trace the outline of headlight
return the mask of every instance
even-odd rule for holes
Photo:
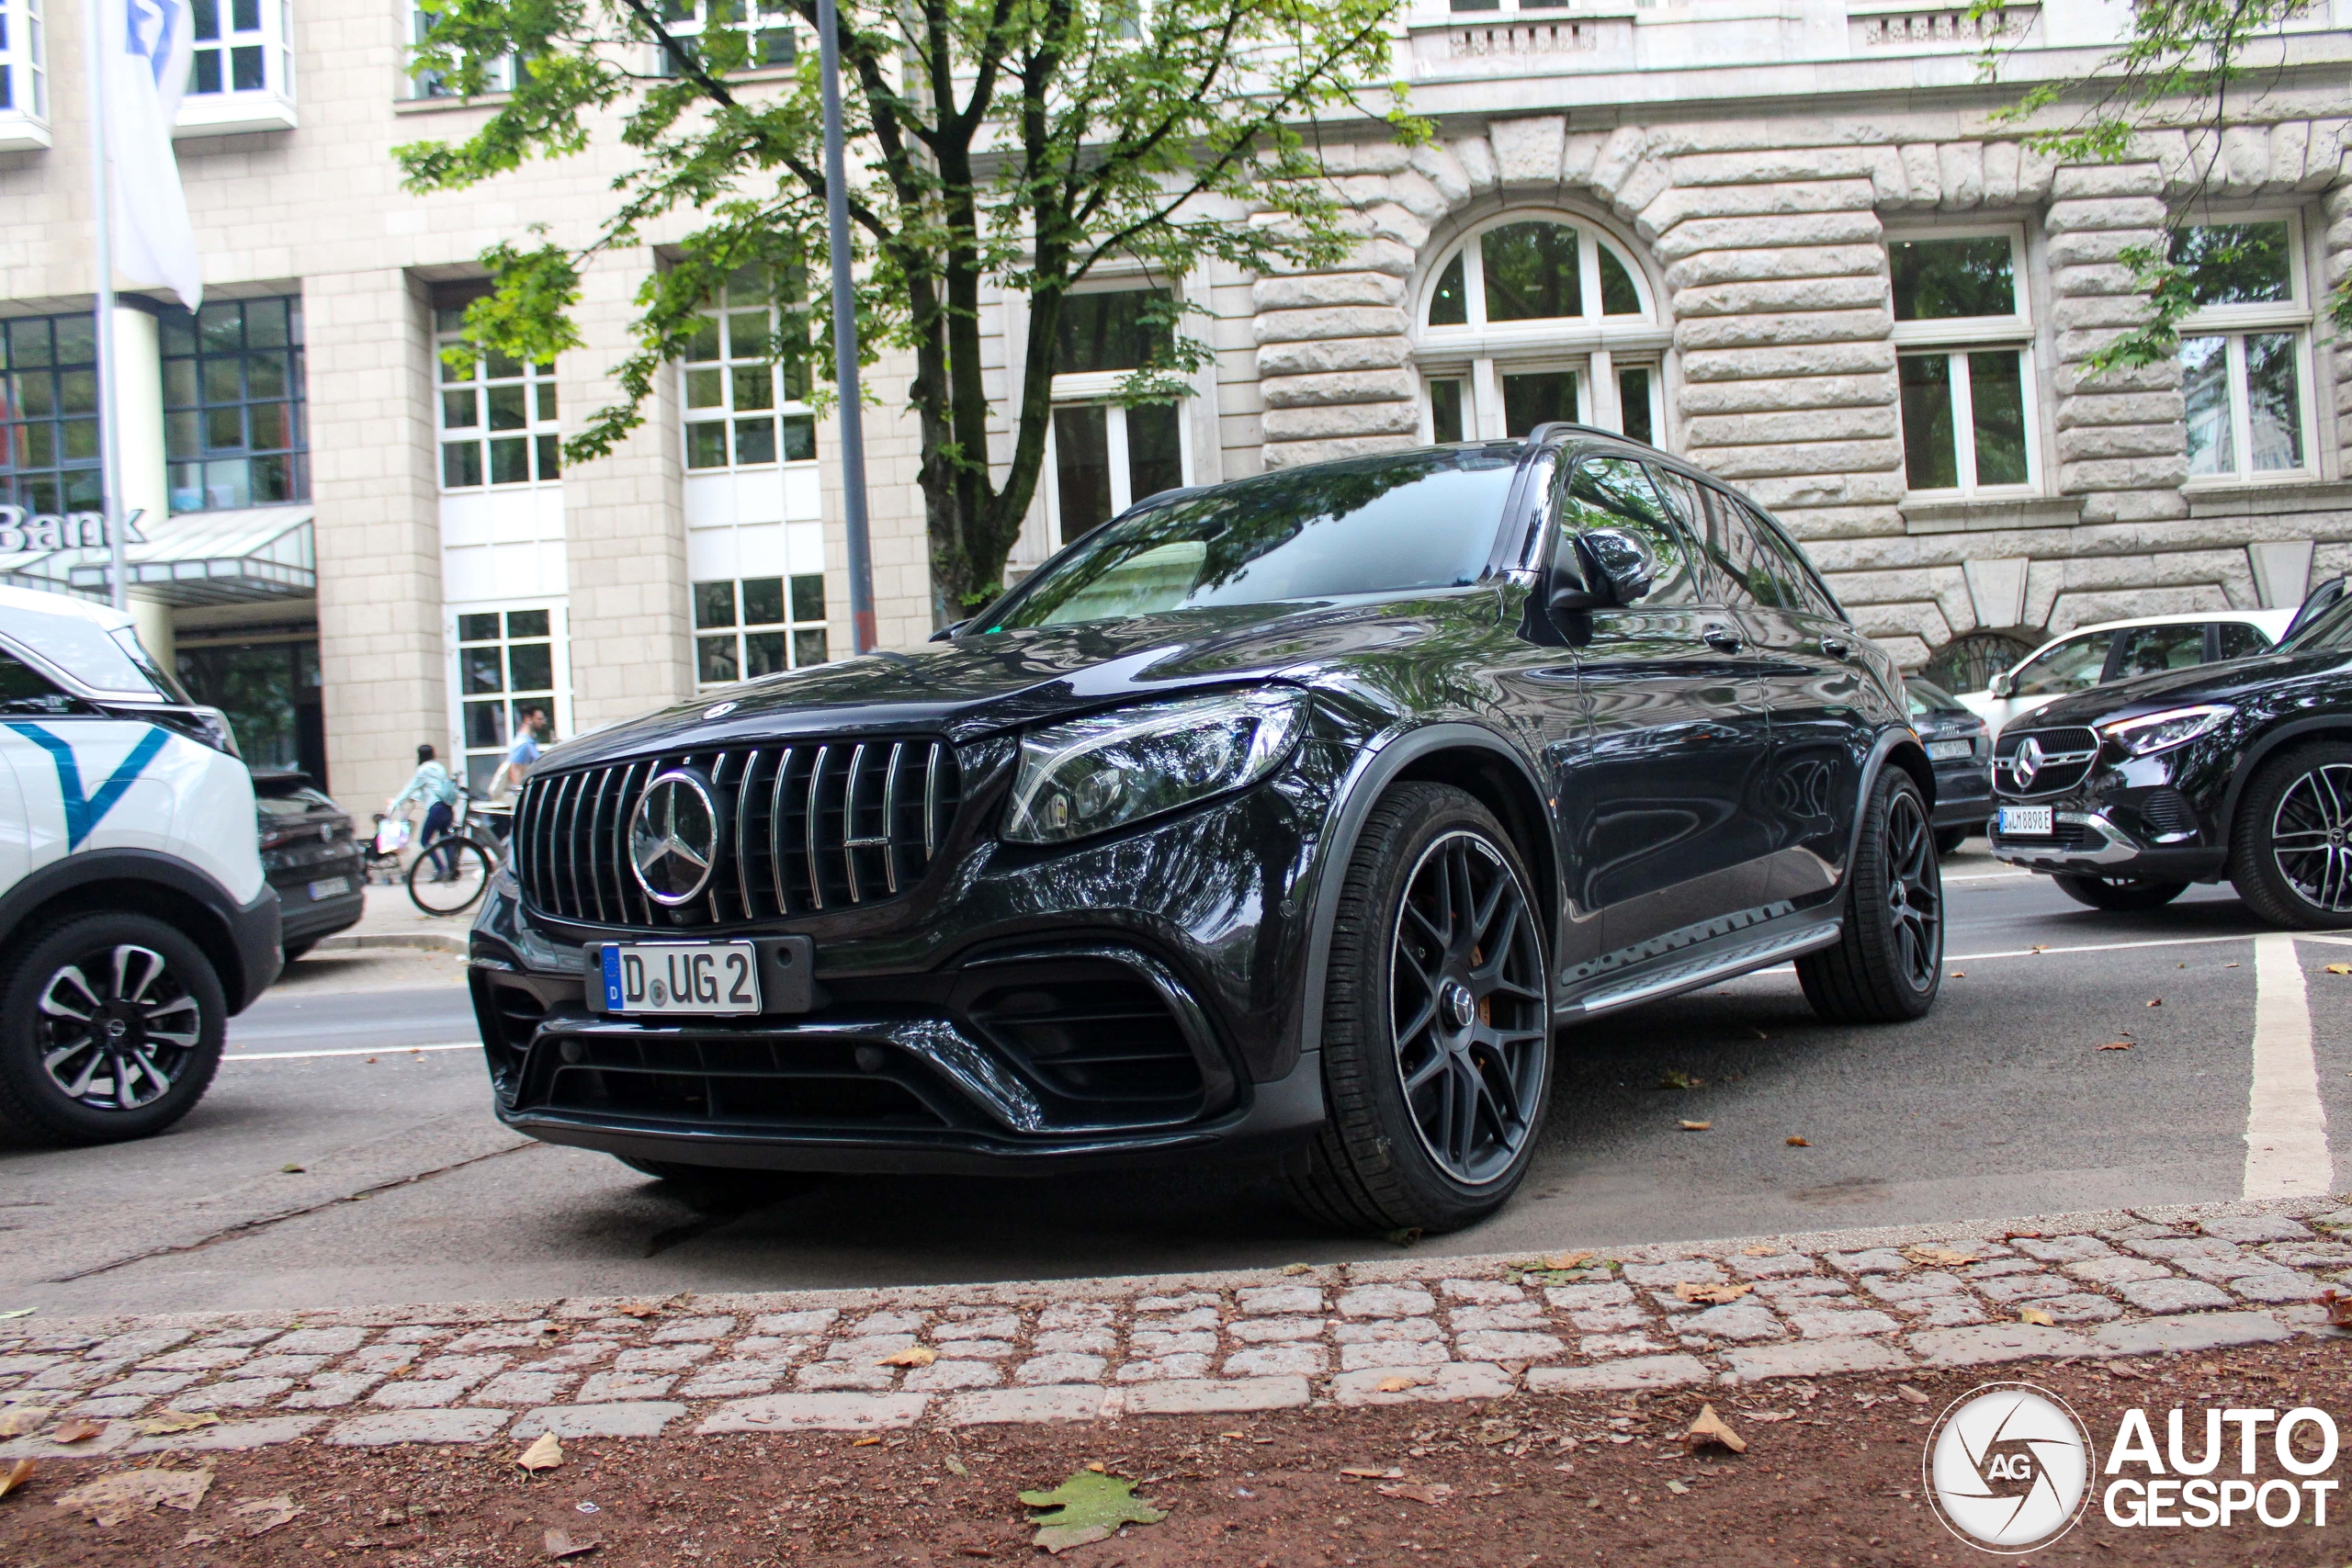
[[[2165,711],[2112,722],[2098,728],[2101,736],[2129,756],[2143,756],[2178,745],[2210,732],[2233,716],[2234,709],[2227,705],[2208,705]]]
[[[1003,834],[1010,840],[1039,844],[1061,843],[1124,826],[1256,783],[1272,773],[1289,754],[1305,723],[1307,697],[1297,690],[1271,688],[1124,709],[1034,732],[1024,738]]]

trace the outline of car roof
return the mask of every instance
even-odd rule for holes
[[[110,631],[135,625],[132,615],[103,604],[72,594],[0,585],[0,615],[40,615],[82,618]]]
[[[2267,629],[2276,627],[2272,634],[2275,637],[2295,618],[2296,608],[2245,610],[2228,609],[2132,617],[2076,626],[2062,636],[2069,637],[2085,633],[2166,625],[2233,622],[2250,624]]]

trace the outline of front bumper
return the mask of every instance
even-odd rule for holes
[[[592,1012],[584,972],[589,944],[563,940],[522,911],[511,881],[494,883],[472,931],[470,981],[499,1119],[528,1136],[638,1158],[715,1166],[846,1172],[1007,1173],[1275,1154],[1309,1137],[1323,1118],[1319,1057],[1297,1049],[1312,861],[1340,760],[1308,747],[1295,773],[1145,829],[1046,855],[979,839],[897,905],[695,937],[808,934],[817,952],[812,1010],[736,1019],[650,1021]],[[658,933],[613,931],[608,940],[658,940]]]
[[[2111,775],[2095,775],[2086,787],[2050,800],[2007,803],[2052,806],[2054,831],[2049,835],[2006,835],[1998,830],[1996,814],[1989,832],[1991,851],[1997,859],[2037,872],[2183,882],[2216,880],[2222,874],[2225,852],[2202,829],[2187,801],[2166,785],[2134,788],[2121,784]]]

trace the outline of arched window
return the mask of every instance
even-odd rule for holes
[[[1652,442],[1664,437],[1661,362],[1668,333],[1658,322],[1653,292],[1640,267],[1616,240],[1588,222],[1547,213],[1519,212],[1490,219],[1460,237],[1429,274],[1418,309],[1416,361],[1424,375],[1426,434],[1440,442],[1525,434],[1538,424],[1560,419],[1599,425]]]

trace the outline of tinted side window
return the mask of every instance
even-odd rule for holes
[[[80,705],[46,678],[4,650],[0,652],[0,713],[18,715],[51,715],[74,711]]]
[[[2117,679],[2193,667],[2203,663],[2206,626],[2200,623],[2129,628],[2116,634],[2120,646],[2116,672]]]
[[[1838,620],[1845,620],[1843,613],[1800,550],[1775,526],[1750,507],[1744,507],[1756,537],[1770,553],[1778,567],[1776,575],[1794,595],[1788,606]]]
[[[1731,601],[1738,604],[1751,604],[1772,608],[1804,608],[1797,588],[1787,580],[1787,567],[1769,541],[1769,531],[1758,528],[1753,518],[1734,499],[1711,490],[1706,496],[1709,516],[1708,552],[1719,574],[1728,583]]]
[[[2067,640],[2018,668],[2013,696],[2053,696],[2086,690],[2099,682],[2113,634],[2102,632]]]
[[[2219,643],[2218,658],[2224,660],[2253,656],[2267,651],[2270,646],[2269,641],[2258,628],[2243,623],[2224,622],[2218,626]]]
[[[1698,595],[1691,547],[1651,483],[1644,465],[1630,458],[1588,457],[1579,461],[1570,475],[1560,548],[1568,548],[1567,529],[1613,526],[1635,535],[1648,546],[1657,564],[1653,591],[1640,602],[1640,607],[1697,603]]]
[[[1670,514],[1702,558],[1695,570],[1704,584],[1703,598],[1735,605],[1747,602],[1743,586],[1719,570],[1711,570],[1706,558],[1713,556],[1706,508],[1696,487],[1683,474],[1652,465],[1646,468],[1653,484],[1666,501]]]

